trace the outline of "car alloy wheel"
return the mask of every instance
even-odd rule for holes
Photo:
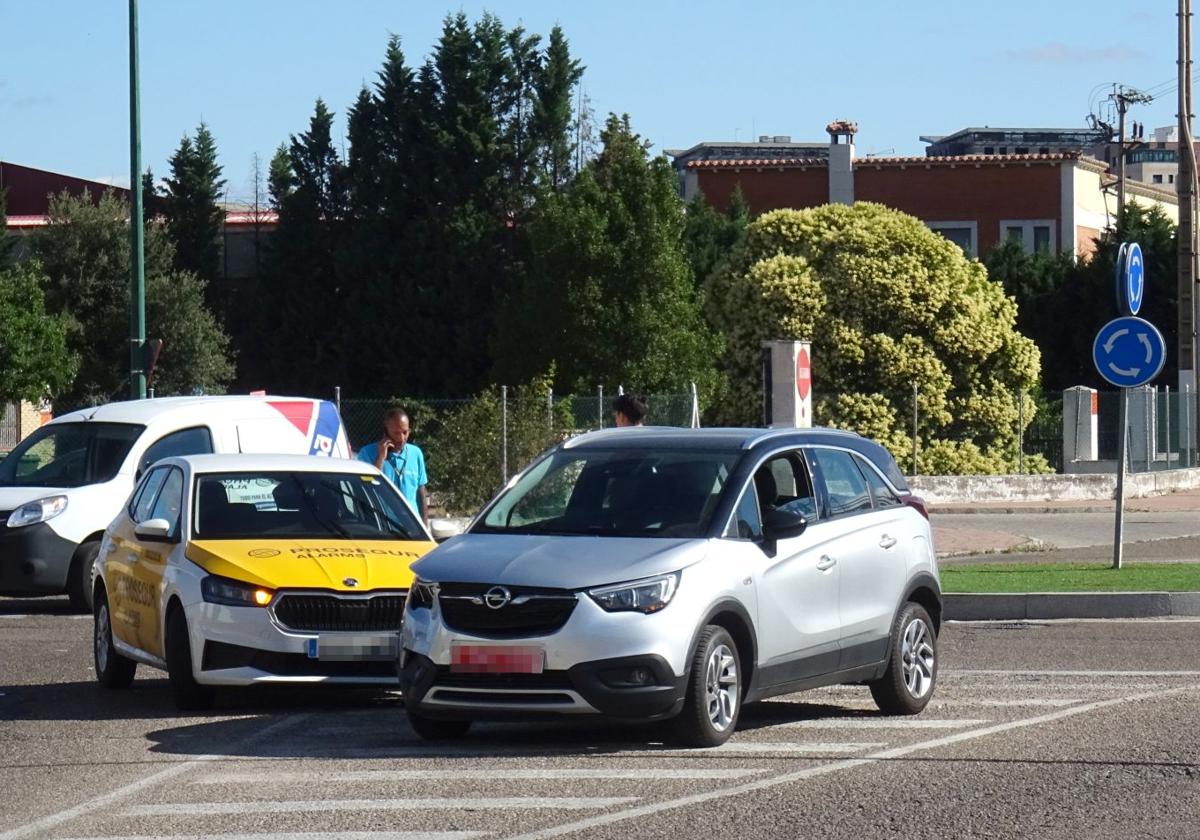
[[[724,732],[732,725],[736,717],[739,690],[736,660],[731,650],[724,643],[713,647],[706,664],[705,686],[708,715],[713,728],[719,732]]]
[[[905,628],[902,644],[902,663],[904,683],[911,696],[918,699],[923,698],[932,689],[935,661],[935,654],[933,646],[930,642],[931,634],[929,627],[922,619],[915,617]]]

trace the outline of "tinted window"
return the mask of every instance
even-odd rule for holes
[[[135,495],[130,507],[130,515],[134,521],[138,523],[148,520],[159,490],[166,478],[168,469],[164,467],[152,471],[146,475]]]
[[[208,454],[213,452],[209,429],[202,427],[196,427],[171,433],[158,440],[147,449],[140,462],[139,471],[143,471],[156,462],[164,458],[178,456],[197,454]]]
[[[872,466],[856,456],[859,468],[865,478],[870,490],[876,508],[888,508],[902,505],[901,501]]]
[[[76,422],[48,425],[40,428],[18,445],[0,465],[0,486],[75,487],[110,481],[116,474],[132,446],[144,429],[141,425],[113,423]]]
[[[829,506],[829,516],[838,516],[871,509],[872,503],[867,484],[852,455],[845,451],[820,448],[814,448],[809,451],[815,461],[826,490]]]
[[[163,519],[171,524],[171,532],[175,533],[178,523],[182,506],[183,477],[180,469],[172,468],[167,471],[166,478],[160,490],[149,517],[151,519]]]
[[[812,521],[817,518],[817,507],[813,486],[803,459],[797,450],[771,458],[756,471],[754,478],[759,504],[762,509],[777,509],[800,513]]]
[[[393,487],[379,476],[352,473],[295,471],[291,472],[244,472],[201,475],[196,482],[193,526],[194,538],[201,539],[291,538],[428,540],[426,533]]]
[[[581,450],[560,449],[535,465],[497,499],[472,532],[647,537],[702,537],[729,475],[741,453],[686,450],[602,449],[589,447]]]

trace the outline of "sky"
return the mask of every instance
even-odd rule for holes
[[[924,154],[920,135],[947,134],[964,127],[1080,127],[1090,111],[1099,112],[1114,81],[1160,95],[1129,113],[1148,128],[1175,124],[1176,0],[1007,0],[1003,3],[861,0],[857,3],[769,0],[667,2],[620,0],[497,0],[456,4],[431,0],[139,0],[143,162],[161,179],[182,136],[204,121],[215,135],[231,200],[245,200],[253,191],[253,156],[266,163],[279,143],[304,130],[318,96],[338,114],[338,132],[344,132],[343,114],[364,84],[373,84],[390,34],[398,34],[410,64],[419,65],[435,45],[445,15],[463,10],[472,21],[488,10],[506,24],[544,35],[561,24],[575,56],[587,66],[582,83],[600,120],[607,112],[629,113],[634,128],[659,151],[709,140],[747,140],[760,135],[790,135],[795,141],[827,141],[824,126],[834,118],[858,121],[858,154]],[[129,183],[128,1],[124,0],[0,0],[0,160],[112,183]]]

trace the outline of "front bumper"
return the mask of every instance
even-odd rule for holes
[[[431,717],[452,718],[492,718],[525,717],[531,714],[599,714],[619,718],[652,720],[674,716],[682,709],[687,676],[675,676],[664,659],[653,655],[614,658],[577,664],[564,671],[546,671],[541,674],[467,674],[454,672],[422,655],[405,650],[399,672],[399,682],[407,706]],[[627,677],[637,671],[649,676],[651,684],[635,685]]]
[[[0,520],[0,595],[24,597],[60,594],[65,592],[70,563],[79,544],[59,536],[48,523],[43,522],[18,528],[10,529]]]
[[[395,660],[386,656],[371,659],[331,660],[310,657],[311,642],[364,640],[367,636],[387,643],[393,651],[398,649],[399,630],[328,632],[302,631],[286,627],[275,617],[273,609],[254,607],[232,607],[199,601],[186,608],[196,682],[208,685],[237,686],[277,683],[286,684],[397,685]]]

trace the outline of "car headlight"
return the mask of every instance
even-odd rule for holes
[[[438,585],[434,582],[424,580],[417,578],[413,583],[406,600],[405,610],[424,609],[431,609],[438,592]]]
[[[628,611],[636,611],[648,614],[660,611],[670,603],[676,591],[680,578],[680,572],[674,572],[666,575],[591,589],[586,592],[601,608],[609,612]]]
[[[56,495],[26,503],[11,513],[7,521],[7,528],[16,528],[30,525],[46,521],[59,515],[67,509],[68,497],[64,495]]]
[[[201,580],[201,590],[203,601],[210,603],[231,606],[256,607],[267,607],[275,594],[273,590],[225,578],[210,575]]]

